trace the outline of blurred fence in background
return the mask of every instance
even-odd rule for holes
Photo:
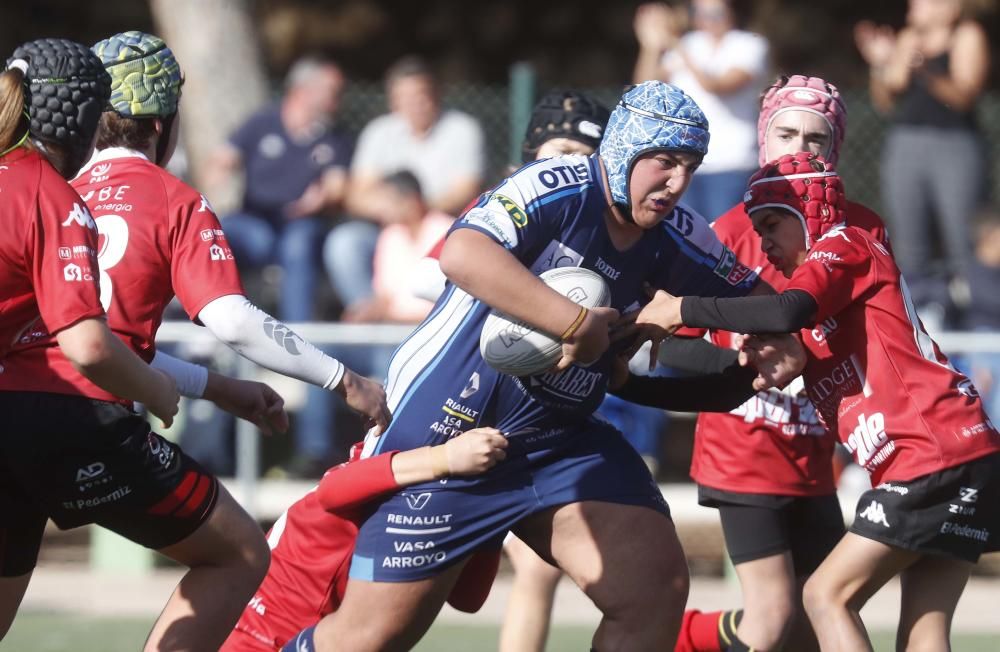
[[[479,119],[486,133],[489,177],[487,182],[490,186],[504,176],[505,167],[511,163],[518,163],[520,155],[519,143],[526,127],[526,119],[536,98],[549,89],[545,83],[535,83],[528,71],[529,85],[525,91],[525,69],[514,67],[511,85],[451,85],[444,89],[444,106],[464,111]],[[839,168],[851,198],[882,214],[879,180],[880,156],[886,120],[874,110],[864,89],[850,89],[843,93],[849,112],[847,138],[840,159]],[[376,83],[353,83],[348,88],[341,112],[342,123],[357,133],[371,119],[387,111],[383,86]],[[993,182],[990,186],[993,200],[1000,201],[997,179],[1000,168],[1000,92],[992,92],[985,95],[979,106],[979,123],[988,143]],[[618,101],[621,88],[578,88],[589,93],[610,108]],[[713,140],[710,147],[724,147],[725,143]],[[531,85],[536,89],[535,95],[530,92]]]

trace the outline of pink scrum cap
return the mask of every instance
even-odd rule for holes
[[[770,158],[765,150],[765,140],[766,134],[776,116],[786,111],[797,110],[812,112],[820,116],[830,125],[832,134],[832,146],[826,160],[835,165],[838,159],[846,128],[847,113],[845,105],[836,86],[818,77],[807,77],[803,75],[781,76],[763,95],[758,123],[759,164],[763,166]]]

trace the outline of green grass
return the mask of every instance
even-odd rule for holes
[[[149,618],[97,618],[36,612],[24,612],[19,616],[7,637],[0,645],[0,650],[16,652],[134,652],[140,648],[151,622]],[[414,652],[486,652],[496,649],[498,628],[494,626],[474,626],[441,625],[433,627]],[[588,649],[592,631],[590,627],[555,627],[547,652],[580,652]],[[1000,647],[1000,635],[960,635],[954,636],[953,647],[954,652],[996,652]],[[894,649],[892,632],[877,632],[874,637],[875,649],[880,652],[889,652]]]

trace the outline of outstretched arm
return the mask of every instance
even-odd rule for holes
[[[666,339],[660,343],[658,354],[658,360],[663,365],[682,372],[699,375],[719,373],[736,361],[737,351],[716,346],[705,339],[701,338],[679,336],[675,335]]]
[[[506,457],[507,439],[495,428],[477,428],[462,434],[442,444],[400,452],[391,452],[343,464],[328,471],[324,476],[317,490],[320,503],[326,510],[335,512],[356,507],[398,488],[451,476],[473,475],[484,472]]]
[[[619,359],[612,380],[612,393],[626,400],[643,405],[676,411],[705,412],[726,412],[740,405],[756,392],[772,387],[784,386],[800,373],[806,362],[804,347],[794,335],[739,337],[737,341],[740,350],[717,347],[706,341],[683,338],[669,338],[664,344],[680,339],[662,349],[670,356],[666,363],[697,372],[698,376],[678,378],[641,376],[628,373],[626,361]]]
[[[681,318],[687,326],[713,328],[744,333],[786,333],[795,332],[810,325],[818,307],[814,298],[802,290],[791,290],[776,295],[747,297],[736,299],[722,299],[707,297],[683,297],[681,304]]]
[[[209,371],[206,367],[174,357],[161,351],[157,351],[150,365],[174,378],[180,395],[191,398],[203,398],[214,403],[222,409],[254,424],[266,434],[287,431],[289,424],[282,397],[267,384],[234,378]]]
[[[636,324],[659,328],[664,337],[674,332],[681,326],[711,328],[740,333],[791,333],[810,326],[818,308],[816,301],[809,293],[799,290],[790,290],[774,295],[765,295],[734,298],[695,297],[675,297],[661,290],[640,312],[636,320]]]
[[[736,363],[723,372],[687,378],[655,377],[630,374],[625,384],[611,393],[632,403],[668,410],[692,412],[727,412],[739,406],[756,393],[752,383],[758,374],[753,367],[741,367]]]
[[[384,391],[380,385],[358,375],[299,336],[286,325],[260,309],[243,295],[226,295],[213,300],[199,312],[198,318],[214,335],[241,355],[264,367],[294,378],[340,393],[351,408],[364,415],[381,431],[387,426],[391,418],[386,404]]]

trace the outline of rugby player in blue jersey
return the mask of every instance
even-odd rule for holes
[[[528,164],[489,192],[455,224],[442,253],[441,266],[450,281],[431,314],[395,352],[388,374],[387,393],[394,420],[383,435],[366,440],[366,455],[435,444],[477,426],[495,426],[508,436],[507,459],[483,475],[411,486],[387,499],[360,530],[342,609],[296,639],[309,650],[409,650],[431,625],[469,554],[477,548],[497,547],[510,529],[547,560],[562,568],[587,594],[605,615],[593,639],[594,650],[664,650],[673,647],[688,591],[688,569],[664,500],[643,461],[614,428],[591,415],[603,399],[617,353],[608,333],[620,312],[632,311],[646,301],[645,284],[681,293],[711,296],[744,296],[757,285],[757,277],[717,240],[705,221],[678,203],[708,147],[708,124],[698,106],[679,88],[660,82],[646,82],[626,92],[611,116],[597,156],[560,156]],[[483,363],[478,346],[480,330],[492,306],[564,340],[563,357],[553,372],[520,378],[503,375]],[[544,285],[536,276],[548,268],[573,265],[602,273],[612,292],[611,308],[584,309]]]

